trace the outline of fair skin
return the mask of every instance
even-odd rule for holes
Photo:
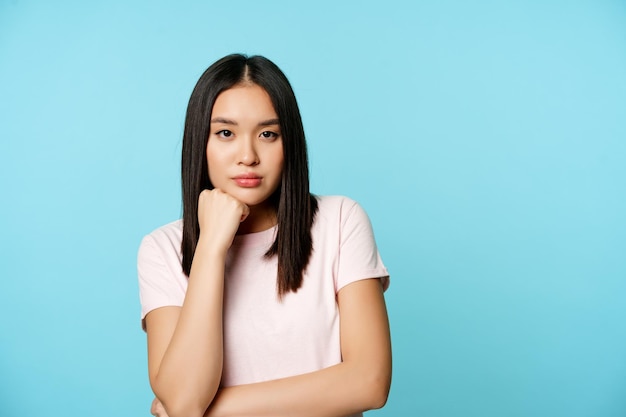
[[[214,186],[250,209],[248,217],[238,226],[237,234],[250,233],[268,229],[276,224],[274,209],[267,201],[280,184],[283,164],[283,148],[278,117],[273,108],[270,97],[260,86],[248,84],[243,86],[232,88],[220,94],[214,105],[211,120],[211,131],[206,152],[210,180]]]
[[[202,191],[198,204],[200,235],[191,269],[186,296],[182,307],[164,307],[153,310],[146,317],[150,382],[156,397],[151,410],[154,415],[174,417],[247,416],[340,416],[383,406],[387,397],[391,375],[391,353],[388,321],[380,279],[366,279],[347,285],[337,293],[337,302],[339,307],[342,362],[334,366],[307,374],[267,382],[223,388],[219,387],[223,363],[222,309],[226,255],[235,235],[265,230],[277,224],[275,212],[267,200],[280,184],[283,162],[282,138],[278,118],[267,93],[257,85],[246,83],[236,86],[220,94],[215,102],[211,118],[211,129],[206,152],[210,178],[215,189]]]

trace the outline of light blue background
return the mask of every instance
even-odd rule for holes
[[[319,1],[176,2],[172,1],[56,1],[0,0],[0,172],[1,176],[0,319],[0,416],[146,416],[152,399],[147,380],[145,336],[140,327],[135,260],[141,236],[180,215],[179,162],[185,105],[197,78],[210,63],[231,51],[267,55],[285,71],[297,92],[309,142],[313,190],[319,194],[347,194],[362,203],[373,221],[379,247],[393,278],[387,296],[394,344],[394,380],[387,407],[369,415],[449,417],[541,416],[626,416],[626,2],[620,1]]]

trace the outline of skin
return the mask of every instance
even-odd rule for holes
[[[250,208],[249,217],[239,226],[238,233],[249,233],[267,229],[276,223],[274,209],[266,202],[280,184],[283,165],[283,148],[278,117],[273,108],[269,95],[259,86],[252,84],[245,84],[228,90],[219,95],[214,105],[211,118],[211,132],[206,151],[210,179],[215,188],[222,191]],[[239,186],[235,177],[245,174],[258,176],[261,184],[253,186]]]
[[[340,290],[337,297],[340,314],[341,349],[343,361],[339,364],[316,372],[272,381],[219,389],[223,360],[223,339],[222,316],[225,260],[235,235],[265,230],[276,224],[276,214],[267,200],[280,184],[283,162],[282,139],[275,110],[267,93],[257,85],[246,83],[229,89],[218,96],[211,117],[211,130],[206,152],[210,179],[216,189],[201,192],[198,204],[200,235],[191,269],[186,296],[182,307],[165,307],[153,310],[146,317],[150,382],[156,396],[151,411],[156,416],[184,417],[239,416],[340,416],[383,406],[387,398],[391,377],[391,351],[388,321],[380,279],[366,279],[349,284]],[[250,181],[238,179],[242,173],[256,177]]]

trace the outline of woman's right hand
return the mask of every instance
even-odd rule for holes
[[[227,251],[231,245],[240,223],[244,221],[249,214],[249,207],[235,198],[219,189],[203,190],[199,196],[198,205],[198,220],[200,228],[200,240],[204,241],[216,250]]]

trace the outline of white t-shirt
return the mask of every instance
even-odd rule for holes
[[[381,277],[385,290],[388,285],[388,273],[377,250],[370,222],[365,212],[356,202],[344,197],[318,197],[319,207],[312,230],[314,249],[298,293],[288,292],[280,302],[277,296],[277,256],[267,259],[263,256],[274,240],[276,227],[257,233],[236,236],[227,256],[225,275],[224,314],[224,359],[222,387],[276,379],[319,370],[341,362],[339,331],[339,314],[336,299],[337,292],[346,285],[358,280]],[[181,258],[182,220],[158,228],[143,239],[138,253],[138,269],[142,319],[152,310],[164,306],[182,306],[188,279],[182,271]]]

